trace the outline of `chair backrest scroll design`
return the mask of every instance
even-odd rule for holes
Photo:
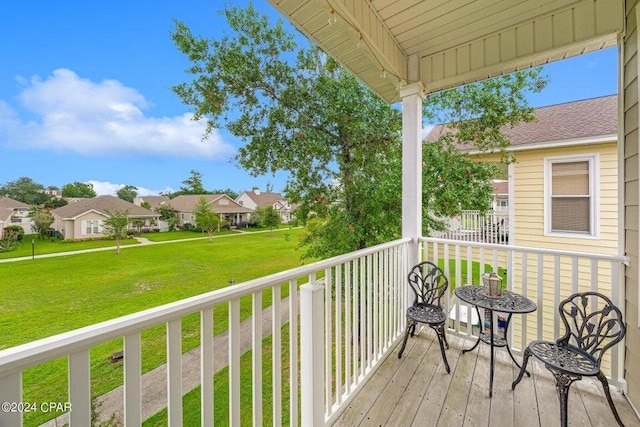
[[[441,308],[441,299],[448,287],[448,280],[443,271],[436,265],[429,261],[423,261],[412,268],[408,275],[408,281],[415,296],[414,305],[420,303],[437,305]]]
[[[561,302],[559,306],[559,313],[566,329],[565,335],[557,340],[560,342],[573,344],[592,355],[599,364],[605,352],[623,339],[626,330],[621,311],[605,296],[597,292],[575,293]]]

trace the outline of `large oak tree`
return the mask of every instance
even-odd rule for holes
[[[237,163],[254,175],[287,171],[290,176],[284,192],[292,202],[302,202],[299,212],[319,217],[309,227],[302,240],[307,256],[328,256],[346,252],[396,238],[400,232],[401,182],[401,112],[378,97],[339,64],[310,43],[297,47],[293,33],[287,31],[281,21],[274,24],[250,5],[245,8],[228,7],[223,12],[233,33],[210,39],[194,35],[185,23],[177,22],[172,36],[179,50],[189,58],[191,65],[186,72],[193,78],[173,88],[184,102],[193,107],[195,119],[207,119],[207,136],[214,128],[225,128],[245,142],[236,155]],[[490,176],[496,172],[491,166],[473,161],[459,153],[451,139],[454,133],[466,138],[471,135],[483,150],[504,149],[506,140],[500,137],[499,127],[531,119],[531,111],[521,93],[527,90],[538,90],[545,86],[538,69],[464,89],[430,96],[425,103],[426,116],[436,120],[435,111],[447,113],[447,118],[437,117],[439,122],[451,122],[456,131],[444,136],[438,147],[425,147],[425,219],[437,214],[453,215],[461,209],[461,204],[451,204],[445,209],[441,198],[467,200],[478,208],[486,208],[491,198]],[[433,169],[432,164],[444,165],[445,170]],[[425,220],[427,227],[435,222]],[[473,103],[466,102],[471,94]]]

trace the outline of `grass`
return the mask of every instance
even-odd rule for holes
[[[206,239],[159,245],[150,245],[127,249],[118,255],[113,251],[98,252],[0,264],[0,287],[3,297],[0,303],[0,349],[6,348],[114,318],[227,286],[229,278],[238,283],[301,265],[296,251],[297,238],[287,238],[282,234],[261,233],[215,239],[212,243]],[[26,370],[23,375],[25,402],[67,401],[66,358],[57,360]],[[106,360],[113,352],[122,350],[122,340],[118,339],[92,348],[91,353],[92,391],[102,394],[122,384],[122,364],[111,364]],[[166,361],[166,349],[164,324],[143,331],[143,372],[147,372]],[[196,314],[182,319],[183,339],[183,352],[199,345],[199,320]],[[227,329],[227,306],[214,308],[215,334]],[[37,425],[53,416],[41,413],[29,413],[25,418],[25,425]],[[241,318],[247,318],[251,314],[250,299],[241,300]],[[267,308],[271,303],[271,293],[265,291],[263,305]],[[298,235],[300,230],[291,230],[290,235]]]
[[[252,380],[252,351],[247,351],[240,358],[240,425],[251,425],[253,413],[252,396],[253,387]],[[226,366],[214,375],[214,416],[216,425],[229,425],[229,393],[228,382],[229,370]],[[272,418],[273,414],[272,371],[271,367],[272,359],[272,336],[263,339],[263,376],[262,380],[263,388],[263,417],[264,423]],[[282,357],[282,425],[289,425],[289,416],[290,412],[289,403],[290,385],[288,380],[289,376],[289,325],[285,324],[281,329],[282,333],[281,351]],[[199,386],[183,396],[183,426],[199,426],[201,414],[201,387]],[[163,427],[168,424],[167,415],[167,407],[143,422],[143,427]]]
[[[12,251],[6,252],[0,252],[0,259],[5,259],[23,257],[32,257],[32,239],[33,241],[33,248],[36,255],[74,251],[79,250],[109,247],[115,247],[117,243],[113,240],[87,240],[78,242],[44,239],[40,239],[35,235],[25,235],[22,242],[17,248]],[[133,239],[121,240],[121,246],[139,244],[137,240]]]
[[[242,228],[242,231],[251,233],[254,232],[260,232],[271,231],[271,228],[267,227],[260,226],[256,227],[252,227]],[[296,228],[291,225],[287,224],[281,224],[277,227],[274,227],[273,231],[279,230],[290,229]]]
[[[206,232],[186,231],[180,231],[157,232],[149,233],[143,233],[139,236],[146,238],[151,241],[156,242],[162,242],[166,241],[179,240],[199,238],[205,238],[209,236]],[[224,230],[226,231],[217,232],[212,235],[216,236],[236,234],[239,234],[239,232],[232,230]]]

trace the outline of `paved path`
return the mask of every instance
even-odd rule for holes
[[[166,385],[166,364],[147,373],[142,376],[142,420],[146,419],[167,406]],[[99,397],[97,411],[99,415],[99,421],[107,421],[113,414],[117,425],[124,425],[123,416],[124,388],[121,386]],[[200,385],[200,346],[182,354],[182,369],[183,395]],[[214,353],[214,369],[216,373],[228,364],[228,330],[215,336],[213,341]],[[240,342],[241,354],[250,349],[252,340],[252,317],[241,322],[240,329]],[[270,306],[262,311],[262,336],[266,337],[272,334],[272,310]],[[56,427],[65,425],[68,421],[68,414],[64,414],[40,426],[42,427]],[[281,312],[281,325],[289,321],[289,298],[282,299]]]

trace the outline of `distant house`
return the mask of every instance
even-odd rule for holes
[[[17,225],[23,228],[26,234],[32,234],[31,219],[29,216],[30,207],[28,204],[6,197],[0,197],[0,237],[2,236],[5,227],[13,225]]]
[[[235,200],[241,205],[255,210],[257,208],[264,208],[271,205],[280,215],[283,223],[288,223],[294,218],[293,211],[295,210],[295,206],[293,206],[278,193],[270,192],[262,192],[258,189],[254,189],[249,192],[242,192]]]
[[[159,212],[160,207],[164,205],[170,204],[170,197],[166,196],[148,195],[150,196],[139,196],[134,199],[133,203],[140,207],[144,203],[149,203],[151,210],[155,212]]]
[[[509,186],[507,180],[494,180],[492,184],[494,191],[494,198],[493,202],[492,207],[494,211],[508,211],[508,190]]]
[[[569,249],[578,246],[585,251],[613,254],[618,254],[618,214],[619,210],[618,195],[618,132],[617,123],[618,111],[617,96],[613,95],[538,108],[534,111],[536,122],[522,123],[511,129],[502,129],[510,137],[511,145],[508,149],[514,153],[516,162],[508,166],[508,181],[494,188],[497,202],[508,206],[509,244],[557,249]],[[483,154],[468,145],[465,151],[482,161],[499,162],[499,154]],[[435,141],[446,128],[437,125],[427,136],[426,141]]]
[[[171,206],[170,199],[168,196],[162,196],[151,195],[147,196],[139,196],[134,199],[133,203],[138,206],[142,206],[143,203],[148,203],[152,212],[160,214],[160,210],[162,206]],[[157,222],[157,226],[160,231],[167,231],[170,229],[169,224],[167,221],[160,219]]]
[[[103,236],[104,222],[110,215],[110,213],[117,211],[128,211],[129,219],[139,219],[143,220],[146,227],[151,227],[158,218],[158,214],[129,202],[113,196],[105,195],[94,198],[77,199],[66,205],[51,211],[54,217],[53,228],[60,232],[66,239],[79,239]]]
[[[235,226],[248,220],[248,216],[254,209],[242,206],[230,197],[225,194],[205,194],[201,195],[180,195],[170,200],[170,204],[178,213],[180,227],[186,224],[195,225],[195,209],[200,199],[204,197],[206,199],[211,210],[219,214],[222,218],[229,222],[231,226]]]

